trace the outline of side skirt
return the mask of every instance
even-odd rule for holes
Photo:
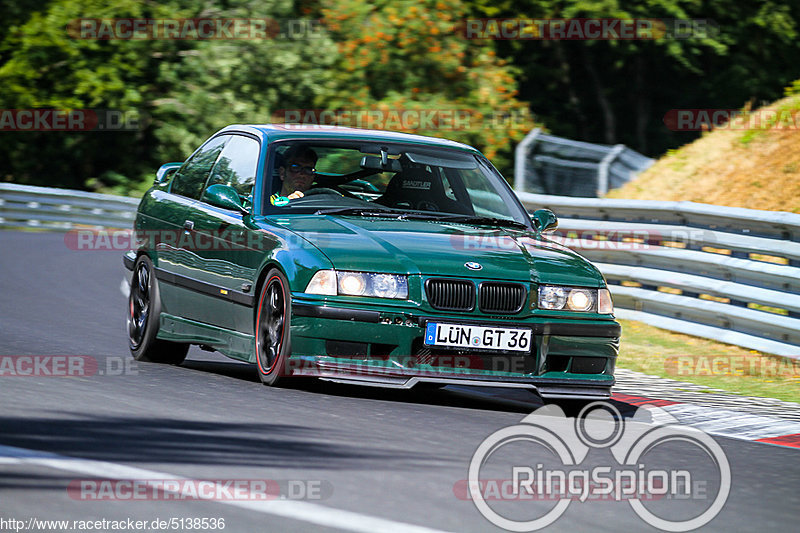
[[[165,340],[210,346],[229,357],[247,362],[255,362],[254,355],[254,336],[194,321],[162,312],[160,316],[160,323],[157,337]]]

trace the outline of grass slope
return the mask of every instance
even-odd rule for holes
[[[752,350],[715,341],[667,331],[639,322],[620,320],[622,327],[621,344],[617,367],[724,390],[748,396],[768,397],[800,403],[800,361],[776,356],[764,355]]]
[[[683,200],[720,205],[800,213],[800,93],[800,82],[796,82],[794,87],[786,90],[791,95],[768,106],[746,113],[742,124],[719,128],[703,134],[699,139],[676,150],[671,150],[640,176],[622,187],[609,192],[607,198],[666,200]],[[776,120],[768,121],[774,111]]]

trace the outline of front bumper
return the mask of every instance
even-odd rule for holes
[[[292,301],[292,355],[289,365],[294,375],[307,375],[333,381],[397,388],[410,388],[422,383],[471,385],[530,389],[546,399],[601,399],[609,397],[619,345],[620,325],[612,319],[579,319],[544,317],[505,319],[439,315],[435,316],[390,310],[356,309],[315,305],[300,301]],[[430,347],[422,344],[427,320],[532,329],[534,343],[528,352],[510,352]]]

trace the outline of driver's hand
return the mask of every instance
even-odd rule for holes
[[[304,196],[304,193],[298,190],[288,195],[287,199],[295,199],[300,198]]]

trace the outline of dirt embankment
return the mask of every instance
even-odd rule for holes
[[[763,108],[743,114],[738,121],[706,133],[699,139],[676,150],[672,150],[636,179],[618,189],[610,191],[607,197],[612,198],[667,200],[682,200],[721,205],[800,213],[800,94],[795,94]]]

